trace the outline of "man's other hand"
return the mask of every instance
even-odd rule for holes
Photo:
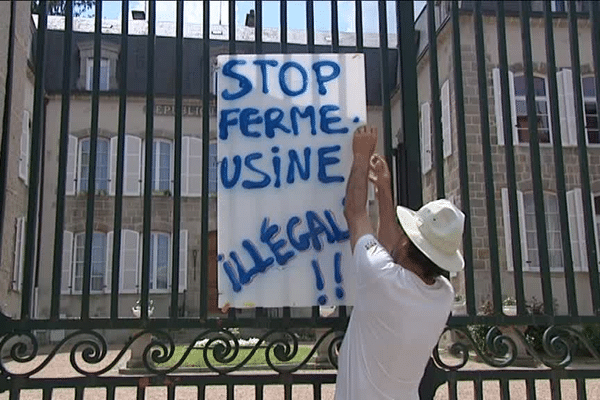
[[[355,131],[353,139],[353,152],[354,156],[364,156],[368,160],[374,152],[377,141],[377,128],[362,126]]]
[[[390,171],[385,158],[378,154],[373,154],[370,159],[370,167],[368,177],[370,181],[374,184],[377,196],[383,191],[391,190],[391,176]]]

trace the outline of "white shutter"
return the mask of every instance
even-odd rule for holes
[[[120,293],[136,293],[138,284],[139,241],[139,233],[131,230],[123,230],[122,233],[120,262]]]
[[[502,109],[502,100],[501,85],[500,72],[499,68],[493,68],[493,83],[494,97],[495,113],[496,121],[497,139],[498,145],[502,146],[505,144],[504,139],[504,128]],[[512,264],[510,264],[511,268],[512,270]]]
[[[140,195],[141,189],[141,179],[140,175],[142,168],[141,148],[142,142],[141,138],[131,135],[126,135],[125,142],[124,174],[124,180],[123,195],[137,196]]]
[[[110,89],[110,81],[109,83],[110,70],[109,65],[110,67],[109,60],[107,59],[101,59],[100,62],[100,90],[107,91]]]
[[[66,169],[65,195],[74,195],[76,190],[77,162],[78,156],[77,158],[78,141],[76,137],[69,135],[68,142],[67,171]]]
[[[14,258],[13,271],[13,278],[11,286],[12,290],[19,291],[22,289],[22,283],[24,263],[25,232],[25,217],[20,217],[16,219],[15,244]]]
[[[189,140],[189,136],[182,137],[182,141],[181,174],[180,178],[181,190],[181,196],[188,196],[188,164]]]
[[[188,250],[188,230],[180,230],[180,246],[179,269],[179,293],[187,289],[187,272]]]
[[[442,86],[441,91],[442,119],[443,147],[443,153],[444,159],[452,154],[452,137],[451,114],[451,110],[450,103],[451,105],[449,80],[446,80]]]
[[[567,192],[567,199],[570,240],[572,249],[573,265],[574,270],[579,271],[588,271],[588,264],[586,244],[583,206],[581,189],[577,188]]]
[[[556,73],[557,77],[557,90],[558,96],[559,116],[561,137],[561,141],[563,146],[567,146],[572,145],[570,139],[570,135],[568,126],[567,121],[567,111],[565,99],[564,76],[564,71],[560,71]]]
[[[187,196],[192,197],[200,197],[202,194],[202,140],[191,136],[190,135],[187,150],[187,164],[186,168],[187,172]]]
[[[518,133],[517,128],[517,115],[515,95],[514,78],[514,74],[510,71],[508,72],[509,88],[509,94],[511,114],[511,123],[513,139],[513,144],[519,143]]]
[[[430,103],[426,102],[421,105],[421,151],[422,173],[424,174],[430,170],[432,166],[431,138]]]
[[[511,217],[510,213],[508,189],[503,187],[501,191],[505,242],[507,264],[507,268],[510,272],[514,270],[514,265],[512,257]],[[522,267],[523,271],[529,270],[529,266],[526,262],[527,258],[527,249],[525,227],[523,196],[522,192],[517,191],[518,211],[519,215],[518,219],[519,223],[521,245]]]
[[[521,249],[523,270],[524,271],[532,270],[531,263],[528,262],[529,257],[528,254],[528,249],[526,229],[525,215],[524,198],[522,191],[517,191],[517,197],[519,217],[519,224],[521,245]]]
[[[110,294],[112,289],[111,287],[112,267],[113,242],[113,231],[108,231],[106,238],[106,265],[105,282],[104,292]]]
[[[86,90],[91,91],[93,86],[93,58],[87,58],[86,67],[87,74],[86,79]]]
[[[29,163],[30,139],[31,138],[30,129],[30,112],[27,110],[23,110],[22,121],[22,127],[20,145],[20,155],[18,169],[18,176],[28,185]]]
[[[569,143],[573,145],[577,145],[577,135],[576,118],[575,99],[573,85],[573,75],[571,69],[564,69],[561,71],[563,74],[563,86],[564,92],[565,112],[566,114],[569,139]]]
[[[494,100],[494,105],[496,120],[497,137],[498,145],[505,145],[504,136],[504,124],[502,110],[502,99],[506,96],[502,93],[500,73],[499,68],[494,68],[492,76],[493,78]],[[508,71],[509,91],[509,96],[511,112],[511,124],[513,139],[513,144],[519,143],[516,129],[517,120],[516,115],[516,106],[514,92],[514,74],[510,71]]]
[[[109,157],[110,161],[109,166],[109,195],[114,196],[116,192],[116,185],[117,181],[116,177],[117,161],[118,137],[111,137],[110,140],[110,146]]]
[[[507,188],[501,188],[501,195],[503,215],[504,230],[505,238],[505,244],[506,256],[507,268],[510,272],[514,270],[512,255],[511,229],[510,216],[508,190]]]
[[[69,231],[64,231],[63,236],[63,250],[62,263],[61,286],[61,293],[65,294],[69,294],[71,291],[71,281],[72,277],[71,273],[73,253],[73,233]]]

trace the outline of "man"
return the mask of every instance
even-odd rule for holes
[[[394,210],[389,169],[384,159],[374,153],[377,137],[376,129],[363,127],[355,132],[353,140],[353,162],[347,185],[344,213],[348,224],[357,277],[357,297],[350,321],[340,352],[336,392],[336,400],[371,400],[384,399],[419,400],[418,387],[428,359],[442,332],[449,314],[454,295],[450,282],[441,274],[443,270],[455,272],[463,269],[464,261],[459,251],[464,223],[464,214],[446,200],[438,200],[425,205],[417,213],[401,206]],[[379,205],[379,220],[376,240],[366,208],[368,179],[375,184]]]

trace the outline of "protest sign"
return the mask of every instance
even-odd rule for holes
[[[283,55],[226,55],[218,57],[217,97],[218,141],[218,271],[219,307],[274,307],[353,304],[355,277],[346,222],[343,213],[343,201],[352,159],[352,133],[366,122],[364,59],[362,54],[287,54]]]

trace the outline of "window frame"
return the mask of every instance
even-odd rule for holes
[[[102,72],[103,66],[106,70],[106,79],[105,86],[102,85],[102,79],[100,79],[99,86],[99,91],[110,91],[110,59],[106,57],[100,57],[100,73],[102,78]],[[93,73],[94,57],[86,57],[86,70],[85,91],[93,91]]]
[[[152,191],[156,193],[163,193],[167,190],[169,194],[172,194],[174,189],[174,141],[166,138],[153,138],[153,152],[152,156],[153,160],[151,182]],[[160,175],[160,152],[155,150],[159,149],[161,143],[165,143],[169,145],[169,189],[160,189],[159,183],[162,182],[158,179]]]
[[[564,272],[563,253],[562,244],[560,244],[558,249],[550,249],[551,242],[550,237],[550,233],[561,234],[560,215],[558,209],[558,195],[554,192],[548,191],[544,191],[544,214],[546,221],[546,235],[549,253],[552,250],[560,251],[560,257],[554,257],[549,254],[550,264],[554,260],[560,262],[561,266],[549,266],[550,272]],[[528,270],[533,271],[540,271],[540,265],[533,265],[531,260],[529,258],[529,253],[532,249],[532,244],[530,244],[526,234],[533,233],[535,238],[534,243],[537,254],[538,262],[539,264],[539,252],[537,240],[537,228],[535,220],[536,216],[535,211],[534,195],[533,191],[528,191],[523,193],[524,222],[522,221],[526,235],[525,242],[527,246],[526,251],[526,257],[528,265]],[[556,225],[557,229],[550,231],[550,225],[548,222],[550,217],[548,211],[548,197],[552,197],[556,203],[557,212],[554,216],[557,218]],[[528,213],[528,203],[527,198],[531,196],[534,214]],[[527,216],[532,215],[534,219],[533,227],[527,225]],[[560,239],[558,243],[562,243]]]
[[[85,193],[89,192],[89,183],[88,179],[89,175],[89,157],[88,160],[87,167],[88,171],[84,174],[82,173],[83,163],[83,142],[91,142],[91,137],[85,137],[78,140],[77,169],[77,183],[76,188],[77,193]],[[106,166],[105,164],[106,172],[106,188],[99,188],[98,185],[99,180],[98,177],[99,166],[98,159],[98,145],[96,151],[97,155],[96,162],[96,181],[95,188],[96,194],[100,194],[103,190],[108,196],[110,189],[110,178],[111,159],[110,138],[98,137],[98,143],[105,141],[107,148]],[[86,188],[84,191],[82,188],[84,180],[86,183]],[[89,153],[88,157],[91,156],[91,147]]]
[[[78,233],[73,233],[73,241],[72,250],[73,252],[71,264],[70,284],[71,294],[83,294],[83,270],[85,267],[85,232],[80,232]],[[94,249],[94,239],[100,235],[104,236],[104,247],[100,253],[103,254],[104,260],[102,267],[102,275],[98,274],[94,275],[94,270],[93,265],[90,268],[90,293],[95,294],[105,293],[107,286],[107,262],[108,232],[94,231],[92,241],[92,253]],[[99,277],[100,275],[102,279],[102,289],[93,289],[93,279]],[[81,278],[81,288],[78,289],[76,284],[78,278]],[[81,249],[82,260],[78,260],[78,249]],[[81,274],[77,274],[77,267],[79,263],[81,266]],[[78,242],[80,237],[83,243],[80,247]],[[94,264],[94,260],[92,259],[91,263]]]
[[[548,83],[548,76],[538,73],[534,73],[532,77],[543,79],[544,83],[545,96],[534,95],[534,99],[536,106],[538,101],[545,101],[548,121],[548,141],[540,141],[539,128],[538,129],[538,139],[539,145],[553,145],[552,118],[550,110],[550,99]],[[517,95],[516,92],[515,81],[517,77],[523,76],[527,85],[527,79],[524,72],[520,72],[518,73],[513,73],[513,84],[512,89],[513,91],[511,101],[515,103],[513,109],[515,113],[514,119],[515,119],[517,123],[514,127],[513,131],[513,143],[517,145],[529,145],[530,141],[524,141],[520,140],[520,132],[524,129],[518,127],[518,120],[519,114],[516,114],[517,106],[517,101],[523,101],[527,108],[527,94],[523,95]],[[536,107],[536,117],[538,116],[537,112],[537,105]],[[529,132],[529,127],[526,128],[527,132]]]
[[[170,293],[172,284],[171,280],[172,270],[172,235],[170,232],[156,231],[151,231],[150,238],[151,245],[150,246],[150,261],[149,276],[149,293]],[[159,247],[157,246],[159,237],[163,236],[167,238],[167,259],[166,282],[166,288],[157,288],[157,279],[158,259],[159,259],[158,255]],[[142,250],[141,246],[140,250]]]
[[[587,74],[582,76],[581,77],[583,118],[585,131],[586,143],[588,146],[595,147],[600,147],[600,112],[599,107],[596,101],[596,96],[586,96],[583,91],[583,87],[584,79],[592,79],[594,91],[595,89],[595,76],[592,74]],[[599,140],[598,142],[590,142],[590,135],[589,130],[587,124],[587,114],[585,105],[586,101],[590,102],[596,105],[596,117],[598,126],[596,128],[598,132]]]

